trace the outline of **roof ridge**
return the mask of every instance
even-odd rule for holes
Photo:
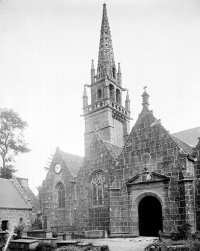
[[[84,156],[79,155],[66,152],[65,152],[61,150],[59,151],[62,152],[62,153],[70,155],[75,156],[82,158],[84,158]]]
[[[102,140],[102,141],[114,146],[121,148],[123,148],[123,145],[121,146],[116,145],[105,140]]]
[[[172,133],[175,134],[187,131],[193,130],[199,128],[200,130],[200,126],[196,126],[198,127],[194,127],[189,129],[182,130],[177,132]]]
[[[171,136],[181,141],[186,144],[192,148],[195,146],[191,145],[185,141],[181,139],[176,136],[175,136],[172,134]]]
[[[24,192],[21,186],[15,177],[14,177],[9,181],[12,181],[15,185],[22,196],[23,198],[26,202],[31,208],[33,207],[29,202],[29,200],[25,193]]]

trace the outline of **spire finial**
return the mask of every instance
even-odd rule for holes
[[[143,87],[144,91],[142,95],[143,101],[142,105],[144,106],[142,107],[149,108],[149,101],[148,103],[149,99],[149,96],[147,92],[146,93],[147,86],[145,86]]]
[[[84,90],[83,97],[87,97],[87,96],[86,83],[84,86]]]
[[[88,102],[87,89],[86,91],[87,84],[85,84],[84,87],[83,98],[82,96],[83,100],[83,108],[87,107],[88,106]]]
[[[127,100],[129,100],[129,90],[127,89],[126,101]]]
[[[94,69],[94,60],[92,58],[91,69]]]

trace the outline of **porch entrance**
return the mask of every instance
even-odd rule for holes
[[[163,231],[162,214],[162,209],[160,201],[155,197],[153,196],[145,196],[139,203],[138,209],[139,221],[139,235],[142,236],[158,236],[158,234],[159,230]]]

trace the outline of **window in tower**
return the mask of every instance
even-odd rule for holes
[[[98,99],[101,99],[102,97],[102,90],[100,89],[98,89],[98,94],[97,92]]]
[[[109,90],[110,98],[111,100],[115,101],[115,91],[114,86],[110,84],[109,86]]]
[[[121,104],[121,93],[119,89],[116,89],[116,104],[117,102],[120,106]]]

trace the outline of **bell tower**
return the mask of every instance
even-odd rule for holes
[[[86,153],[96,129],[103,139],[112,144],[119,146],[123,146],[125,140],[130,132],[130,128],[129,124],[130,118],[130,102],[128,92],[126,98],[125,107],[122,106],[122,92],[127,90],[122,87],[122,76],[120,62],[118,65],[118,69],[116,69],[110,29],[107,14],[106,4],[104,2],[103,7],[103,11],[101,27],[98,60],[97,69],[95,72],[94,63],[92,59],[91,72],[91,84],[84,86],[83,105],[83,115],[85,119],[85,151]],[[91,92],[91,104],[88,104],[88,99],[86,90],[86,86],[90,88]]]

